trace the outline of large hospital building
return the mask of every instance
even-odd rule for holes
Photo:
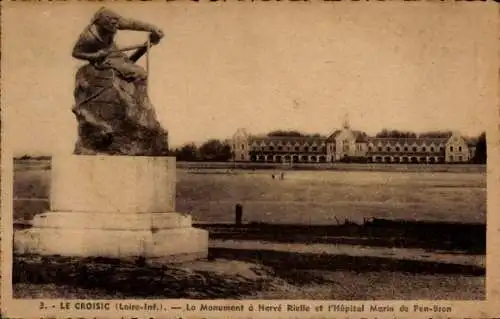
[[[475,151],[475,142],[463,136],[459,133],[454,133],[444,138],[419,137],[413,138],[385,138],[371,137],[359,131],[353,130],[345,123],[342,129],[337,130],[329,136],[283,136],[251,135],[244,129],[238,129],[230,141],[232,148],[234,161],[243,161],[289,163],[322,163],[346,160],[386,163],[465,163],[472,159]]]

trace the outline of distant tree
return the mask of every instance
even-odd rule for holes
[[[429,132],[424,132],[419,134],[419,137],[426,138],[449,138],[453,133],[450,131],[427,131]]]
[[[184,144],[181,148],[173,150],[173,155],[175,156],[177,160],[182,161],[196,161],[200,159],[199,153],[198,149],[194,143]]]
[[[417,137],[417,133],[408,131],[391,130],[384,128],[383,130],[376,134],[377,139],[378,138],[413,138]]]
[[[307,135],[308,137],[315,138],[319,138],[323,137],[322,135],[318,133],[313,133],[315,134],[311,134]]]
[[[485,164],[487,159],[487,150],[486,137],[486,133],[484,132],[482,133],[481,133],[477,140],[476,145],[475,153],[473,157],[472,162],[478,164]]]
[[[305,136],[305,134],[298,131],[290,130],[292,131],[277,130],[276,131],[272,131],[267,134],[267,136],[273,137],[300,137]]]
[[[232,151],[230,145],[226,143],[216,139],[212,139],[200,145],[199,152],[202,159],[208,161],[227,161],[232,158]]]

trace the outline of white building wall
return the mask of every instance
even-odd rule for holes
[[[445,161],[448,163],[453,163],[468,162],[470,159],[470,152],[466,142],[460,134],[454,133],[447,142],[445,147]]]
[[[249,150],[249,140],[250,138],[246,130],[242,129],[238,129],[236,133],[233,135],[231,147],[234,155],[233,160],[236,161],[250,161]]]

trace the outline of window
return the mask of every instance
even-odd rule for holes
[[[372,149],[372,146],[369,146],[368,148],[368,152],[369,150],[371,153]]]
[[[434,147],[431,147],[430,150],[432,152],[434,152]]]
[[[272,151],[274,151],[274,148],[275,147],[271,146],[268,148]]]
[[[295,148],[295,151],[299,151],[299,147],[297,145]]]
[[[244,149],[245,147],[245,145],[243,144],[241,144],[241,149]]]
[[[450,152],[453,152],[453,146],[450,146]]]
[[[460,145],[458,148],[459,153],[460,152],[462,152],[462,147]]]
[[[392,150],[390,149],[392,148],[388,147],[386,148],[387,152],[390,152]]]
[[[400,151],[400,147],[396,147],[396,151],[399,152]]]
[[[381,152],[382,151],[382,147],[378,147],[378,151]]]
[[[459,160],[461,163],[462,159],[462,156],[459,156],[458,158],[458,162]]]
[[[450,163],[451,161],[452,163],[454,159],[453,156],[449,156]]]
[[[407,152],[408,151],[408,147],[404,147],[404,151]]]
[[[312,146],[312,151],[317,151],[317,147],[315,145],[313,148]]]
[[[241,158],[241,160],[244,160],[244,155],[242,153]]]
[[[305,146],[304,149],[304,151],[307,151],[305,152],[309,151],[309,147],[307,146]]]
[[[282,150],[282,146],[278,146],[277,150],[278,148],[278,151],[281,151]]]
[[[424,147],[426,146],[422,147],[422,151],[425,152],[426,152],[426,147]]]
[[[417,152],[417,147],[413,147],[412,150],[413,152]]]

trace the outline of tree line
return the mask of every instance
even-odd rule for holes
[[[233,153],[230,145],[217,139],[211,139],[198,146],[193,143],[186,144],[181,147],[170,150],[170,156],[174,156],[179,161],[210,161],[219,162],[228,161],[233,158]]]

